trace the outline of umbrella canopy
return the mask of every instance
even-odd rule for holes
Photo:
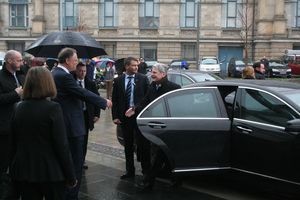
[[[96,62],[95,67],[100,68],[106,68],[106,64],[109,62],[115,63],[115,61],[108,58],[102,58],[97,61]]]
[[[91,58],[102,55],[108,55],[105,51],[96,40],[87,34],[80,32],[76,32],[67,31],[63,32],[53,32],[43,36],[39,38],[28,47],[25,52],[29,53],[37,57],[53,57],[57,58],[58,54],[60,50],[66,47],[70,47],[76,49],[79,58]]]

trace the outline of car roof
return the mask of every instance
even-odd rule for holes
[[[284,81],[266,80],[254,80],[249,79],[245,80],[243,79],[235,80],[237,79],[233,80],[221,80],[205,82],[196,83],[191,85],[185,86],[188,87],[207,86],[236,86],[236,87],[240,86],[249,87],[253,87],[264,90],[273,92],[276,90],[272,88],[285,88],[296,89],[300,89],[300,84],[289,82]]]

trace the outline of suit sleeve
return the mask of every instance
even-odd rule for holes
[[[100,94],[97,89],[95,82],[91,81],[89,82],[90,88],[90,90],[97,95],[100,96]],[[95,105],[94,106],[94,117],[98,117],[99,119],[100,115],[101,109],[99,106]]]
[[[119,108],[118,104],[119,100],[118,99],[118,95],[120,91],[119,90],[119,82],[118,78],[115,78],[113,82],[112,99],[113,104],[112,109],[112,117],[113,121],[115,119],[120,119],[119,114],[120,113],[118,109]]]
[[[82,88],[77,84],[75,80],[71,74],[67,74],[64,78],[62,86],[68,92],[72,94],[83,101],[85,101],[90,103],[101,108],[101,109],[105,110],[107,106],[107,100],[101,97],[86,89]]]
[[[52,128],[53,126],[52,133],[53,145],[56,152],[57,157],[62,169],[65,176],[68,181],[73,182],[76,180],[75,171],[72,160],[72,157],[69,148],[65,126],[62,111],[59,104],[55,104],[53,108],[52,107],[50,116],[51,114]]]

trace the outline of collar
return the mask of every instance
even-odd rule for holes
[[[129,75],[125,73],[125,78],[128,79],[126,78],[131,77],[135,78],[135,74],[131,75]]]
[[[63,69],[65,72],[70,74],[69,70],[65,67],[62,65],[58,64],[57,67]]]

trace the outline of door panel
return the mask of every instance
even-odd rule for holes
[[[232,167],[260,174],[287,180],[292,181],[300,182],[299,172],[296,166],[295,155],[297,153],[293,151],[293,144],[296,138],[292,135],[285,132],[284,124],[289,120],[294,118],[298,118],[297,114],[281,101],[273,96],[264,92],[250,89],[238,89],[237,100],[238,102],[235,108],[235,116],[232,127],[233,132],[232,137]]]
[[[217,101],[220,96],[217,92],[217,88],[196,88],[198,89],[183,90],[177,91],[167,95],[163,98],[157,100],[153,105],[146,109],[148,113],[154,108],[156,104],[164,104],[168,113],[167,117],[158,117],[146,115],[142,112],[137,121],[142,134],[156,144],[161,146],[174,163],[174,169],[225,167],[229,167],[230,137],[230,121],[224,108],[219,106],[225,106]]]

